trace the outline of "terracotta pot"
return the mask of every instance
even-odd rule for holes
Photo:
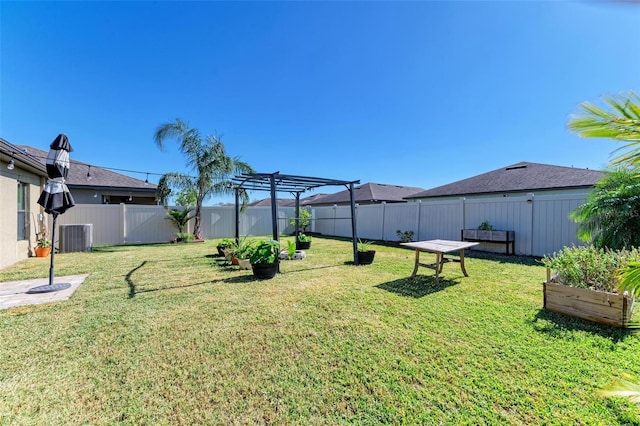
[[[47,257],[50,255],[51,251],[51,247],[37,247],[34,249],[36,257]]]

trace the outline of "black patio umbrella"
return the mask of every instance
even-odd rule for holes
[[[55,238],[57,215],[62,214],[75,205],[74,200],[65,182],[68,175],[69,167],[69,153],[72,149],[67,136],[63,134],[59,134],[51,144],[46,163],[47,174],[49,178],[38,200],[38,204],[44,207],[45,212],[53,215],[53,225],[51,239],[55,245]],[[49,284],[32,288],[26,293],[39,293],[56,291],[65,289],[70,287],[70,283],[53,284],[54,274],[54,268],[55,246],[51,251],[50,269],[49,276]]]

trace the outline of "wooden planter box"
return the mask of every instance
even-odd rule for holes
[[[488,242],[504,242],[509,241],[514,239],[514,231],[493,230],[493,231],[480,230],[470,229],[462,229],[462,238],[472,240],[480,240]]]
[[[616,327],[626,327],[631,317],[634,303],[634,296],[579,288],[544,281],[544,308],[550,311],[565,314],[599,323]]]
[[[462,229],[461,232],[461,241],[466,241],[492,243],[500,243],[505,244],[505,249],[507,254],[514,254],[514,250],[515,232],[506,230],[492,230]],[[509,250],[511,247],[511,253]]]

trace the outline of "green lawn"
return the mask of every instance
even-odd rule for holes
[[[103,247],[92,252],[56,255],[56,276],[88,273],[88,278],[68,302],[0,310],[0,424],[58,425],[63,424],[365,424],[526,424],[589,425],[638,424],[639,409],[623,399],[604,399],[596,391],[624,372],[640,376],[640,338],[630,333],[542,311],[542,287],[546,271],[535,260],[504,256],[470,255],[465,264],[471,277],[464,278],[457,264],[446,264],[439,286],[434,283],[433,272],[422,267],[415,281],[406,280],[412,269],[413,251],[379,245],[373,265],[353,267],[350,242],[315,237],[305,261],[283,261],[280,274],[270,281],[255,281],[250,272],[224,266],[216,254],[215,241],[193,244]],[[0,271],[0,282],[48,276],[48,259],[32,258]]]

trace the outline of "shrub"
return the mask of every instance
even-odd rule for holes
[[[194,240],[194,236],[192,234],[185,232],[179,232],[177,233],[176,234],[176,239],[177,241],[186,242],[186,243],[191,242]]]
[[[289,222],[293,226],[295,226],[297,220],[299,228],[303,228],[304,232],[310,223],[311,218],[312,220],[312,215],[310,211],[306,208],[301,208],[300,211],[299,215],[300,214],[299,218],[291,218]]]
[[[400,242],[404,243],[413,241],[412,240],[414,235],[414,231],[405,231],[397,230],[396,233],[398,237]]]

